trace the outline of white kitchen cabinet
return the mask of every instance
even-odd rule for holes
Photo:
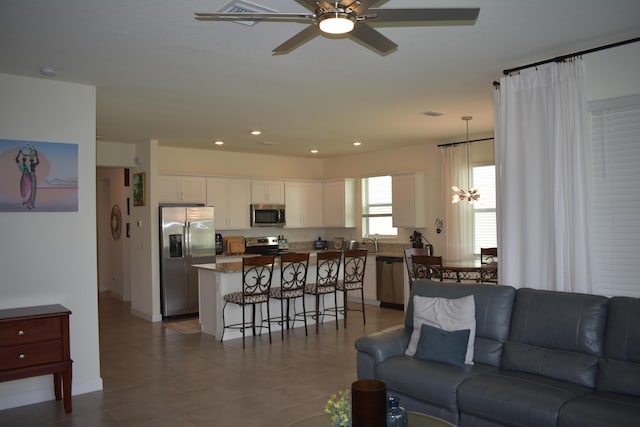
[[[284,181],[272,180],[251,180],[251,203],[260,204],[284,204],[285,200]]]
[[[206,182],[207,188],[206,205],[214,207],[215,225],[216,230],[233,230],[248,229],[250,226],[250,218],[249,214],[250,208],[251,180],[235,178],[208,178]]]
[[[285,185],[286,228],[311,228],[322,227],[323,186],[321,182],[309,182],[287,181]]]
[[[398,174],[392,176],[392,195],[393,227],[413,227],[419,228],[427,226],[426,200],[427,200],[425,175],[418,173],[413,173],[409,174]]]
[[[356,179],[339,179],[341,180],[327,181],[323,182],[323,222],[325,227],[329,227],[352,228],[356,226]]]
[[[205,203],[206,199],[206,179],[203,177],[171,175],[160,175],[158,179],[158,201],[162,203]]]

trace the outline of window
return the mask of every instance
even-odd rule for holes
[[[473,205],[474,236],[474,254],[480,255],[480,248],[497,247],[496,197],[495,170],[495,165],[473,167],[472,172],[473,186],[479,189],[480,195],[480,202]]]
[[[640,96],[637,95],[589,103],[592,147],[592,189],[591,212],[592,228],[593,292],[610,296],[621,295],[640,297],[640,287],[637,282],[640,274],[640,171]]]
[[[362,230],[363,236],[370,236],[374,235],[387,236],[397,236],[397,228],[393,227],[392,220],[392,180],[391,176],[381,176],[377,177],[362,178]]]

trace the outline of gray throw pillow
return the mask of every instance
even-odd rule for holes
[[[462,367],[465,367],[465,358],[470,331],[469,329],[454,331],[447,331],[424,324],[421,329],[420,337],[414,357],[420,359],[449,364]]]
[[[473,295],[453,299],[438,297],[424,297],[416,295],[413,298],[414,305],[413,328],[409,344],[405,352],[406,356],[414,356],[420,336],[422,324],[424,324],[448,331],[452,331],[469,329],[470,331],[465,358],[465,364],[473,365],[474,348],[476,327],[475,318],[475,301]]]

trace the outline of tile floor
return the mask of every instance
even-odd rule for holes
[[[165,323],[150,323],[129,314],[129,305],[103,293],[99,298],[101,374],[104,384],[102,391],[73,396],[73,414],[65,414],[60,403],[52,401],[0,411],[0,427],[38,426],[116,427],[284,426],[298,419],[321,412],[330,394],[347,387],[356,379],[355,338],[402,323],[402,311],[366,306],[367,324],[363,326],[361,312],[350,312],[347,330],[341,323],[337,332],[333,321],[322,324],[318,336],[311,327],[307,338],[302,327],[285,333],[284,343],[277,332],[270,346],[266,333],[258,338],[248,337],[245,351],[240,340],[233,340],[222,343],[211,336],[193,332],[188,326]]]

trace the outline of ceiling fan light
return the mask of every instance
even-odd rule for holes
[[[319,27],[322,32],[330,34],[344,34],[352,31],[355,25],[355,18],[351,14],[343,12],[327,12],[319,18]]]

